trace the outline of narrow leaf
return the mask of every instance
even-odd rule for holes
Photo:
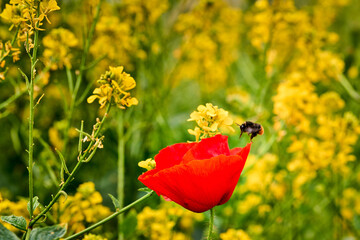
[[[67,225],[63,225],[59,224],[61,225],[57,225],[41,228],[36,228],[31,231],[30,236],[30,240],[54,240],[60,238],[64,236],[67,230]]]
[[[79,138],[78,149],[78,153],[81,153],[82,151],[82,146],[83,134],[83,130],[84,122],[85,121],[81,120],[81,125]]]
[[[33,211],[32,211],[33,213],[38,206],[39,206],[39,202],[38,199],[40,199],[36,196],[34,197],[33,198]],[[30,200],[27,204],[27,209],[30,214]]]
[[[29,92],[29,89],[30,83],[28,78],[26,74],[19,68],[17,69],[19,70],[21,74],[24,78],[26,82],[26,85]]]
[[[69,175],[70,175],[70,172],[69,172],[67,167],[66,164],[65,160],[63,156],[59,150],[57,149],[55,149],[55,150],[59,156],[62,164],[66,173]]]
[[[114,207],[115,205],[115,210],[117,211],[121,209],[120,203],[118,199],[116,199],[113,195],[109,194],[108,193],[109,196],[112,200]]]
[[[21,216],[19,216],[21,217],[12,215],[10,216],[3,216],[2,215],[1,220],[8,223],[17,228],[21,230],[26,231],[26,226],[27,224],[25,218]]]
[[[6,228],[0,223],[0,239],[13,240],[20,240],[15,234]]]

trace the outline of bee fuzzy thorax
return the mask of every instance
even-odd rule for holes
[[[253,138],[258,135],[263,135],[264,131],[264,129],[260,124],[251,122],[252,121],[247,121],[242,124],[237,124],[240,128],[240,130],[241,132],[239,137],[241,137],[244,132],[246,132],[250,137],[251,142]]]

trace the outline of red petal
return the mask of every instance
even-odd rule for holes
[[[185,164],[180,164],[170,168],[159,171],[149,171],[140,176],[139,180],[159,195],[163,195],[189,210],[196,212],[203,212],[228,201],[232,194],[237,183],[245,163],[245,161],[238,155],[231,156],[220,155],[213,158],[199,161],[195,160]]]
[[[171,167],[180,163],[185,153],[197,143],[179,143],[167,147],[161,150],[160,151],[155,157],[156,166],[156,170],[160,170]]]
[[[231,149],[230,151],[230,155],[238,155],[242,157],[243,159],[247,159],[248,155],[250,151],[251,145],[252,143],[251,142],[249,143],[243,148],[239,147]]]
[[[223,154],[229,156],[230,152],[227,140],[228,138],[229,137],[222,135],[219,134],[213,137],[209,138],[207,138],[202,140],[194,146],[187,152],[186,153],[183,158],[183,163],[186,163],[195,160],[200,160],[207,159]]]

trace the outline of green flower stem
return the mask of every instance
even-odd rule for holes
[[[28,163],[29,179],[29,202],[30,207],[29,211],[30,219],[32,219],[33,215],[33,198],[34,194],[33,193],[34,189],[33,176],[33,168],[34,138],[33,134],[34,118],[34,109],[35,103],[34,94],[35,78],[37,58],[38,40],[39,40],[38,31],[39,22],[37,22],[34,31],[34,44],[31,59],[31,65],[29,97],[30,98],[29,109],[29,147],[28,151],[29,155]],[[40,8],[40,0],[37,6],[37,17],[39,16]]]
[[[98,137],[103,124],[107,117],[111,107],[111,106],[110,102],[107,107],[106,112],[103,117],[99,125],[97,130],[96,130],[94,135],[94,139],[92,139],[86,150],[78,157],[78,162],[68,177],[65,182],[60,188],[50,203],[46,206],[44,210],[32,220],[28,223],[28,228],[30,228],[49,211],[63,193],[66,188],[69,184],[74,178],[74,177],[84,162],[85,159],[87,159],[88,155],[91,154],[90,151],[94,145],[96,141],[95,139]]]
[[[29,228],[28,228],[25,234],[26,234],[25,237],[26,236],[25,240],[29,240],[30,238],[31,229]],[[24,235],[22,238],[23,239],[24,239]]]
[[[65,130],[64,149],[65,157],[66,155],[66,151],[69,139],[68,136],[68,132],[70,128],[73,116],[76,101],[77,95],[78,92],[81,85],[83,75],[84,71],[86,68],[85,63],[86,65],[86,60],[89,52],[90,44],[94,34],[97,22],[98,22],[100,14],[101,4],[103,0],[100,0],[97,6],[96,13],[93,21],[90,28],[87,38],[85,42],[84,50],[82,56],[79,69],[79,72],[77,76],[75,86],[72,92],[70,105],[67,117],[67,124]],[[70,89],[72,88],[71,86]]]
[[[124,150],[125,146],[124,133],[123,121],[124,115],[123,111],[119,111],[118,124],[117,133],[118,131],[118,178],[117,187],[118,199],[120,207],[121,208],[123,207],[124,201],[124,194],[125,166],[125,157]],[[121,234],[121,227],[123,220],[123,215],[119,215],[118,220],[118,240],[122,240],[123,238],[123,234]]]
[[[150,192],[139,199],[128,205],[120,210],[117,211],[111,215],[106,218],[87,228],[78,233],[77,233],[66,238],[63,240],[69,240],[74,239],[86,233],[111,220],[121,214],[135,205],[143,201],[151,196],[154,192],[152,191]]]
[[[353,87],[346,77],[342,74],[338,76],[338,78],[340,83],[348,93],[353,99],[359,102],[360,100],[360,95]]]
[[[206,239],[211,240],[212,238],[213,231],[214,219],[214,208],[213,208],[211,209],[210,210],[210,216],[209,223],[208,238]]]

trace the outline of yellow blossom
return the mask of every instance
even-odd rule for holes
[[[44,37],[42,42],[45,48],[43,54],[45,65],[49,66],[53,70],[62,69],[64,65],[68,68],[71,68],[71,58],[72,60],[71,48],[78,46],[78,41],[74,34],[70,31],[66,29],[62,28],[52,29],[49,34]]]
[[[82,230],[90,223],[94,223],[102,219],[110,214],[109,208],[102,205],[102,197],[99,192],[96,191],[94,183],[90,182],[81,184],[78,188],[74,196],[67,196],[67,198],[61,196],[58,202],[54,205],[53,210],[53,214],[59,218],[61,223],[67,223],[69,227],[69,232],[78,232]]]
[[[133,105],[138,105],[138,100],[130,95],[129,90],[135,88],[136,84],[135,80],[128,74],[123,71],[123,66],[120,67],[110,67],[110,71],[108,71],[100,77],[98,81],[101,85],[100,87],[95,89],[93,92],[94,95],[90,96],[87,100],[88,103],[92,103],[94,100],[99,99],[100,108],[102,108],[108,103],[114,102],[119,108],[124,109]]]
[[[193,230],[195,222],[203,221],[203,215],[199,213],[195,213],[187,210],[173,203],[174,202],[163,201],[159,209],[151,209],[150,207],[146,207],[137,215],[137,219],[138,223],[137,228],[140,233],[147,238],[156,240],[158,239],[162,240],[175,239],[191,239],[190,236]],[[179,232],[175,231],[175,227],[177,224],[181,231]]]
[[[105,238],[99,235],[90,234],[86,234],[83,239],[84,240],[107,240],[107,238]]]
[[[41,13],[39,17],[40,20],[42,21],[43,18],[47,18],[46,19],[50,24],[49,18],[48,20],[47,14],[53,11],[60,10],[60,7],[57,5],[57,1],[55,0],[42,0],[40,4]]]
[[[20,200],[16,202],[11,201],[2,196],[1,192],[0,195],[0,215],[3,216],[13,215],[18,216],[23,216],[28,222],[29,218],[29,214],[27,210],[27,200],[23,199]],[[0,224],[3,224],[5,227],[14,232],[19,232],[20,230],[7,223],[6,223],[0,219]],[[34,213],[34,214],[38,214],[39,210],[38,207]]]
[[[215,1],[201,0],[191,11],[184,13],[179,16],[174,29],[183,36],[181,45],[174,53],[175,57],[180,60],[176,70],[176,82],[187,79],[194,79],[198,80],[202,90],[207,91],[213,91],[221,87],[225,86],[228,78],[227,68],[237,59],[238,55],[236,49],[239,44],[240,35],[241,28],[239,23],[241,18],[241,13],[240,9],[233,6],[226,1],[222,0]]]
[[[220,128],[223,130],[228,130],[234,132],[234,129],[230,126],[233,124],[233,120],[228,116],[228,112],[221,108],[218,108],[218,106],[214,106],[210,103],[207,103],[205,106],[203,105],[198,106],[197,111],[191,112],[189,121],[196,121],[198,126],[194,130],[190,129],[188,131],[190,134],[195,136],[197,141],[204,138],[213,136],[220,133]]]
[[[26,19],[20,15],[19,14],[21,11],[20,6],[19,6],[7,4],[6,3],[5,8],[1,14],[0,15],[1,17],[15,25],[17,25],[21,23],[22,22],[26,21]]]
[[[139,167],[147,169],[148,171],[154,169],[155,169],[156,165],[155,159],[154,161],[152,158],[150,158],[144,161],[140,161],[138,164]]]
[[[220,234],[220,239],[223,240],[251,240],[250,236],[244,231],[242,230],[228,229],[227,232],[223,233]]]

